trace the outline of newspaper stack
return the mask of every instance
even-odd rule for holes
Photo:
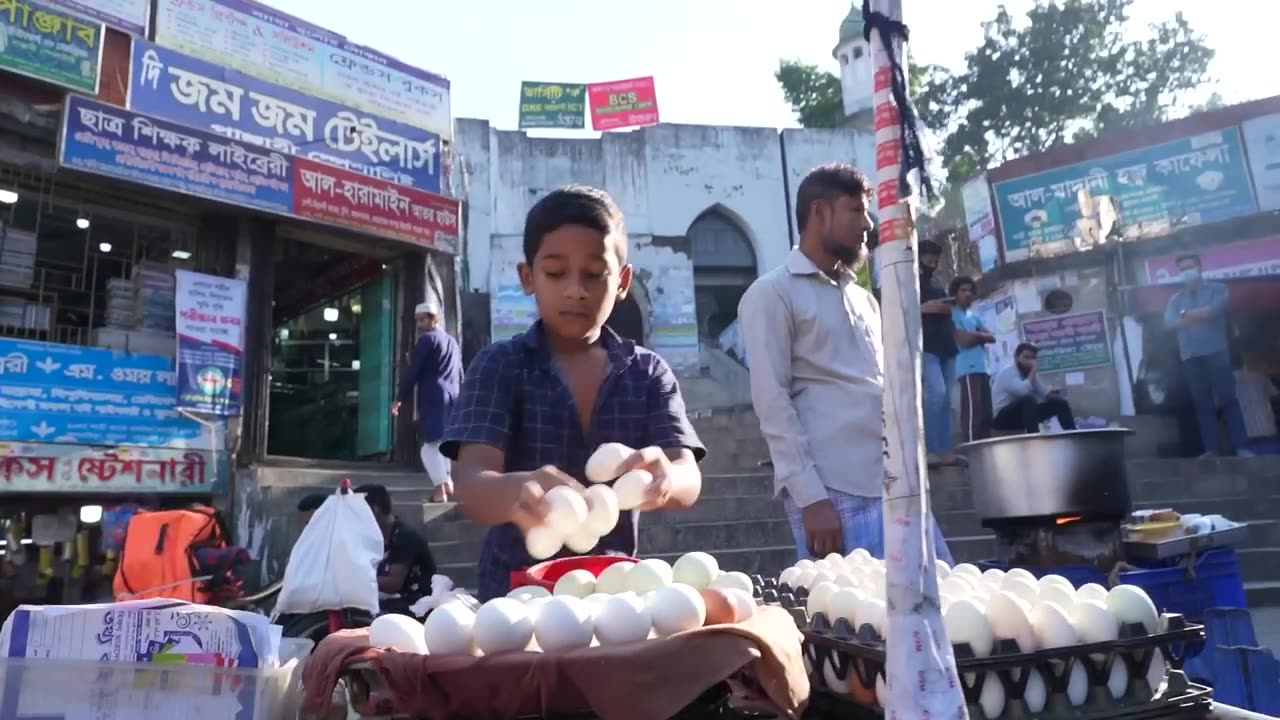
[[[134,267],[133,280],[135,303],[134,329],[148,332],[173,333],[175,329],[175,279],[172,267],[160,263],[144,262]]]
[[[123,330],[132,330],[135,322],[135,309],[134,290],[132,282],[123,278],[111,278],[106,285],[106,309],[104,319],[105,327]]]

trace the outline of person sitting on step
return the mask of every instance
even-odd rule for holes
[[[1024,343],[1017,346],[1015,353],[1015,362],[999,371],[994,380],[992,389],[994,412],[992,428],[1001,431],[1019,431],[1029,434],[1039,434],[1041,422],[1056,417],[1063,431],[1077,429],[1072,408],[1059,390],[1050,390],[1041,382],[1037,370],[1038,349],[1034,344]]]

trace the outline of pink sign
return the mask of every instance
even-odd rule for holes
[[[1201,249],[1195,253],[1200,256],[1205,277],[1212,279],[1223,279],[1272,275],[1280,275],[1280,235],[1261,239],[1231,243]],[[1178,282],[1177,258],[1186,253],[1172,253],[1146,259],[1147,278],[1149,283],[1162,284]]]

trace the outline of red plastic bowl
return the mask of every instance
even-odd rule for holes
[[[542,587],[549,591],[553,590],[555,583],[563,576],[572,570],[585,569],[597,577],[605,568],[620,562],[640,562],[637,558],[618,555],[601,555],[597,556],[577,556],[550,560],[511,573],[510,580],[512,589],[529,585]]]

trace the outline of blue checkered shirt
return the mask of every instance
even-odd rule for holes
[[[589,429],[584,434],[569,388],[560,376],[538,321],[525,333],[482,349],[471,362],[441,447],[442,453],[455,461],[462,445],[477,442],[504,450],[506,472],[531,471],[549,464],[584,482],[588,456],[602,443],[617,442],[633,447],[689,448],[700,461],[706,452],[688,418],[674,372],[658,354],[620,338],[606,326],[601,336],[611,364],[600,391]],[[478,594],[483,601],[510,591],[510,573],[535,563],[526,551],[523,534],[513,523],[490,528],[486,536],[478,567]],[[637,512],[623,513],[616,528],[601,540],[594,552],[636,555],[638,543]]]

